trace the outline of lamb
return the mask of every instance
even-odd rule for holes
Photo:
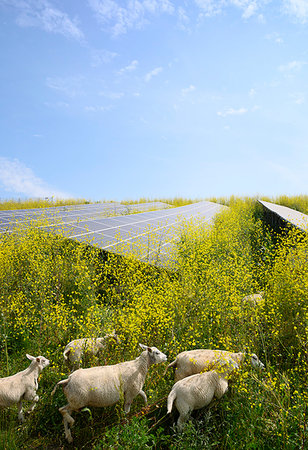
[[[13,375],[4,378],[0,378],[0,407],[8,407],[17,404],[18,408],[18,418],[21,423],[25,421],[22,406],[22,400],[33,401],[33,403],[28,411],[29,412],[33,411],[40,397],[36,393],[38,386],[38,377],[42,370],[49,365],[50,361],[43,356],[34,357],[26,353],[27,358],[31,361],[30,365],[24,370]]]
[[[101,366],[84,369],[79,369],[71,374],[68,378],[57,383],[52,392],[54,394],[58,385],[62,385],[68,404],[58,409],[63,417],[64,428],[66,438],[69,443],[73,441],[70,428],[75,422],[71,415],[72,411],[77,411],[84,407],[89,406],[99,407],[110,406],[118,402],[120,398],[124,398],[124,409],[125,413],[129,412],[133,400],[139,393],[146,404],[148,398],[142,389],[149,367],[153,364],[160,363],[167,360],[167,356],[155,347],[150,347],[139,344],[143,351],[139,357],[134,360],[128,361],[113,365]]]
[[[239,366],[244,362],[246,355],[245,353],[234,353],[227,351],[221,350],[197,349],[197,350],[185,351],[177,355],[175,360],[169,364],[166,371],[172,366],[175,370],[175,382],[179,381],[188,376],[212,369],[214,369],[217,362],[222,360],[232,358]],[[257,367],[264,368],[264,365],[255,354],[251,354],[251,363],[253,367]]]
[[[175,401],[175,405],[180,415],[177,424],[178,430],[181,431],[184,424],[187,420],[191,411],[202,408],[210,404],[214,398],[220,399],[228,389],[228,378],[231,372],[239,368],[238,364],[231,358],[222,361],[217,369],[199,374],[192,375],[175,383],[171,391],[168,396],[167,403],[167,413],[171,413],[173,404]]]
[[[75,370],[80,368],[82,361],[84,357],[96,356],[101,350],[105,348],[108,340],[113,339],[118,343],[119,339],[116,333],[114,331],[112,334],[108,334],[103,337],[93,338],[88,338],[78,339],[74,340],[67,344],[63,353],[64,361],[68,364]]]

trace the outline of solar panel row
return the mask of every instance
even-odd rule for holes
[[[11,232],[18,223],[28,226],[32,219],[46,219],[45,223],[37,222],[36,226],[50,232],[60,234],[68,238],[94,245],[104,250],[124,255],[132,254],[141,260],[162,266],[166,266],[172,259],[172,252],[175,247],[175,242],[179,239],[184,223],[188,221],[194,221],[194,226],[200,226],[205,223],[211,223],[215,215],[227,207],[214,203],[205,201],[176,208],[161,210],[153,210],[129,215],[125,206],[112,204],[86,205],[82,207],[69,209],[63,208],[53,208],[53,211],[47,210],[37,216],[37,210],[28,212],[18,213],[18,218],[10,212],[6,216],[1,210],[0,215],[2,232]],[[142,204],[143,208],[152,209],[167,206],[161,203]],[[140,205],[129,205],[133,211],[137,211]],[[125,215],[116,215],[120,212]]]
[[[107,203],[79,205],[34,209],[0,211],[0,232],[3,231],[12,230],[16,224],[27,223],[30,221],[45,219],[52,221],[65,223],[72,223],[80,221],[82,219],[91,219],[114,216],[132,214],[132,213],[147,210],[155,210],[159,209],[170,208],[170,205],[160,202],[150,202],[131,205],[125,205],[118,203]]]
[[[272,213],[277,215],[286,222],[287,222],[296,227],[304,231],[308,231],[308,216],[300,212],[287,207],[268,202],[259,200],[259,201],[263,206],[265,208]]]

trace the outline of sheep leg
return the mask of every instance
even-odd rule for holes
[[[24,399],[28,401],[32,401],[33,402],[29,409],[27,410],[27,414],[28,414],[33,411],[36,406],[37,401],[38,403],[39,397],[38,395],[37,395],[35,390],[31,389],[32,390],[27,390],[27,391],[24,396]]]
[[[124,411],[127,415],[130,411],[131,405],[132,402],[125,401],[124,407]]]
[[[189,415],[189,412],[185,413],[180,413],[180,415],[177,422],[177,427],[179,432],[181,432],[183,428],[184,425],[188,419]]]
[[[145,404],[147,404],[147,397],[144,391],[142,390],[140,390],[139,394],[143,399]]]
[[[73,426],[73,425],[75,421],[70,414],[72,413],[72,409],[68,406],[70,405],[68,404],[64,406],[60,408],[59,407],[59,412],[62,414],[63,418],[64,429],[65,431],[65,436],[68,442],[72,444],[73,440],[69,426]]]
[[[176,406],[178,410],[180,415],[178,419],[177,425],[178,431],[182,431],[184,425],[188,419],[190,413],[190,409],[188,405],[184,402],[177,401],[176,404]]]
[[[18,407],[18,420],[22,423],[23,423],[25,419],[24,418],[22,406],[22,401],[20,400],[17,405]]]

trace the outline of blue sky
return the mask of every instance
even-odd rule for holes
[[[124,200],[128,199],[183,196],[193,198],[236,195],[285,195],[307,194],[308,181],[308,0],[185,0],[0,0],[1,63],[0,68],[1,111],[0,198],[47,197],[75,197],[96,200]]]

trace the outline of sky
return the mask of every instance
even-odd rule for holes
[[[268,196],[308,194],[308,0],[17,0],[0,0],[0,137],[0,200],[15,198],[85,198],[93,201],[184,197],[193,199],[227,196]]]

